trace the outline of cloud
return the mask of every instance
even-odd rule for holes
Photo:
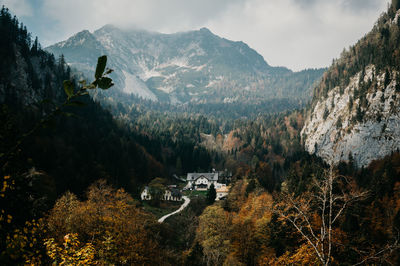
[[[0,6],[5,6],[11,10],[16,13],[20,16],[30,16],[33,14],[33,10],[31,4],[30,6],[29,0],[0,0]]]
[[[32,0],[41,3],[35,6],[34,13],[33,30],[48,45],[67,38],[79,31],[87,29],[92,31],[106,24],[113,24],[123,27],[133,27],[168,33],[196,29],[206,26],[218,35],[233,40],[242,40],[263,55],[267,62],[273,65],[283,65],[295,70],[312,67],[321,67],[328,66],[334,57],[338,57],[343,48],[353,44],[372,28],[380,13],[384,11],[389,0],[217,0],[111,0],[69,0],[65,1],[55,0]],[[18,16],[28,16],[33,12],[27,0],[0,0],[8,3]]]
[[[382,2],[385,3],[388,1],[370,0],[338,0],[334,1],[328,0],[293,0],[292,2],[303,8],[311,8],[317,5],[331,3],[335,4],[339,6],[343,9],[352,10],[356,12],[375,9],[380,8]]]
[[[137,26],[152,30],[174,31],[187,30],[202,24],[210,18],[216,17],[225,10],[226,6],[240,2],[244,2],[244,0],[221,0],[217,1],[211,0],[205,0],[201,1],[193,0],[172,0],[166,1],[160,0],[156,1],[142,0],[116,0],[112,1],[106,0],[87,1],[75,0],[64,1],[54,0],[44,0],[43,8],[46,15],[53,19],[57,19],[60,23],[60,27],[73,28],[84,25],[90,28],[99,27],[107,23],[117,24],[127,26]]]
[[[387,2],[376,0],[365,0],[361,1],[339,0],[335,1],[321,0],[282,0],[278,1],[248,0],[244,6],[231,7],[224,15],[211,21],[208,26],[218,34],[232,39],[244,41],[264,56],[267,62],[273,65],[283,65],[295,70],[312,67],[321,67],[328,66],[334,58],[338,57],[343,48],[353,44],[372,28],[379,15],[385,8]]]

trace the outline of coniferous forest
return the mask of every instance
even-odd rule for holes
[[[67,58],[50,54],[8,8],[3,5],[0,15],[0,265],[315,265],[400,265],[400,154],[398,146],[385,156],[373,159],[370,165],[359,167],[351,155],[348,160],[333,164],[305,150],[302,130],[306,121],[313,117],[312,108],[336,88],[345,88],[355,76],[365,76],[365,67],[374,64],[377,75],[367,82],[361,81],[349,100],[363,107],[352,121],[356,124],[367,121],[367,92],[374,88],[375,92],[392,89],[395,93],[392,106],[399,100],[400,16],[399,1],[394,0],[369,33],[343,53],[324,73],[314,87],[313,96],[263,100],[259,102],[176,104],[154,101],[119,92],[112,79],[113,69],[109,69],[110,56],[99,56],[91,76],[84,77],[78,69],[71,68]],[[207,191],[185,189],[187,173],[220,172],[219,182],[227,185],[229,191],[224,199],[216,200],[219,188],[212,187]],[[159,218],[178,209],[184,203],[162,199],[168,188],[172,194],[179,190],[190,202],[183,210],[160,223]],[[152,200],[143,200],[142,192],[145,188],[152,193]],[[286,80],[282,87],[297,86]],[[392,121],[397,119],[398,111],[393,110]]]

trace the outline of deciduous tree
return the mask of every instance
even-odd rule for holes
[[[368,192],[359,190],[356,185],[345,177],[337,174],[335,170],[331,167],[320,180],[314,179],[314,191],[307,192],[297,197],[290,194],[286,194],[281,197],[281,203],[277,205],[275,211],[280,215],[281,219],[293,225],[299,233],[307,242],[323,265],[330,265],[332,261],[332,254],[333,246],[340,242],[338,237],[335,233],[334,226],[338,221],[347,207],[355,201],[365,198]]]

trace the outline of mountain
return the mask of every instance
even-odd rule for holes
[[[400,148],[400,13],[398,1],[393,1],[392,6],[379,19],[372,30],[347,51],[345,50],[324,75],[321,81],[314,91],[314,97],[301,133],[307,151],[315,153],[326,161],[335,164],[341,161],[354,161],[358,167],[366,166],[372,161],[383,157]]]
[[[62,86],[64,80],[72,80],[71,71],[62,60],[56,61],[53,55],[41,49],[37,40],[32,43],[30,35],[25,27],[3,7],[0,14],[0,88],[0,170],[2,175],[10,174],[21,178],[22,185],[18,183],[15,187],[24,186],[31,181],[41,189],[33,194],[31,202],[41,206],[67,190],[80,194],[94,181],[102,178],[133,192],[140,189],[138,184],[147,182],[149,177],[165,175],[164,166],[140,143],[148,140],[118,126],[109,112],[104,109],[88,95],[79,98],[81,107],[65,107],[53,113],[67,98]],[[31,171],[39,173],[40,180],[29,181],[27,175]],[[153,146],[160,144],[154,139]]]
[[[322,76],[323,69],[313,69],[295,72],[283,67],[273,67],[267,64],[263,57],[244,43],[231,41],[217,36],[205,27],[199,30],[172,34],[164,34],[139,30],[123,30],[111,25],[107,25],[91,33],[86,30],[78,33],[66,40],[50,46],[45,49],[57,56],[63,54],[69,64],[87,75],[93,71],[93,66],[98,56],[105,54],[110,57],[110,67],[115,70],[113,78],[117,88],[126,93],[132,93],[145,99],[173,103],[207,103],[258,102],[271,98],[295,98],[310,99],[312,84]]]

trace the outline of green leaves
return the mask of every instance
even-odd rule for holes
[[[98,87],[104,90],[108,89],[115,84],[112,83],[112,79],[107,77],[104,77],[98,80]]]
[[[109,74],[113,71],[112,69],[108,69],[106,70],[107,57],[108,56],[104,55],[98,58],[98,62],[96,67],[95,78],[96,80],[92,83],[94,87],[98,86],[100,88],[104,90],[108,89],[112,86],[114,85],[111,78],[105,76]],[[106,71],[106,72],[103,71],[107,70]]]
[[[101,78],[104,72],[106,65],[107,61],[107,57],[108,56],[104,55],[100,57],[99,56],[96,68],[95,77],[96,80]]]
[[[63,84],[64,90],[69,100],[72,97],[74,93],[74,86],[72,81],[70,80],[64,80]]]
[[[95,79],[91,84],[87,84],[85,80],[79,81],[80,89],[76,92],[74,92],[74,83],[70,80],[65,80],[63,83],[65,92],[67,96],[67,102],[63,106],[81,106],[80,102],[70,102],[71,99],[77,97],[89,94],[88,93],[88,90],[99,88],[104,90],[108,89],[114,85],[111,78],[107,77],[113,70],[106,68],[107,58],[106,54],[98,58],[95,74]]]

